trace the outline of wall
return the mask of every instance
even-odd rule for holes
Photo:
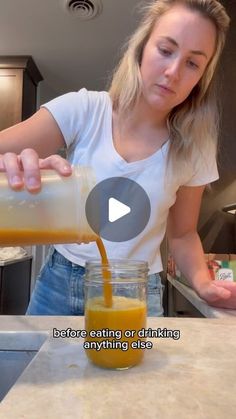
[[[235,113],[236,109],[236,0],[221,1],[225,6],[231,19],[231,25],[221,63],[219,76],[220,80],[219,89],[221,110],[222,114],[220,136],[219,169],[220,177],[219,181],[213,183],[211,190],[205,192],[202,205],[199,223],[199,233],[203,243],[204,248],[206,252],[221,253],[236,253],[235,230],[235,216],[222,212],[222,208],[226,205],[236,203],[236,117]]]

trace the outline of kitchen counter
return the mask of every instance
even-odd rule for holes
[[[48,337],[36,356],[0,404],[0,419],[52,419],[69,418],[84,419],[123,419],[127,416],[131,419],[175,419],[179,417],[183,419],[232,419],[236,417],[236,325],[235,318],[208,319],[178,318],[149,318],[147,327],[181,331],[179,339],[168,338],[150,339],[153,343],[153,348],[146,351],[145,358],[142,364],[129,370],[111,371],[98,368],[89,363],[83,350],[82,338],[52,338],[52,328],[80,330],[84,328],[84,317],[0,316],[0,331],[48,331]]]
[[[193,289],[179,281],[173,278],[169,275],[167,275],[167,279],[171,285],[177,289],[199,312],[204,316],[208,318],[231,318],[229,317],[235,318],[235,323],[236,321],[236,310],[222,309],[218,308],[208,305],[205,301],[201,299]]]

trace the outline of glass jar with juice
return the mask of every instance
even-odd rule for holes
[[[100,367],[114,369],[126,369],[136,365],[142,361],[144,354],[144,349],[140,347],[140,343],[146,340],[138,336],[138,331],[146,327],[147,310],[146,297],[146,291],[148,267],[148,263],[143,261],[121,260],[115,260],[109,259],[109,263],[104,265],[98,260],[91,260],[86,263],[85,278],[85,327],[87,334],[84,345],[86,354],[90,361]]]

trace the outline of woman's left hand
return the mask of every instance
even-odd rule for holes
[[[199,293],[200,297],[206,301],[209,305],[214,306],[219,308],[232,309],[236,309],[236,282],[226,281],[220,281],[214,280],[209,282],[202,287]]]

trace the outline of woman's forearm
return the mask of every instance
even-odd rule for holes
[[[196,232],[192,232],[178,238],[169,238],[169,245],[170,251],[179,269],[196,291],[201,295],[201,288],[207,283],[211,282],[211,278],[209,273],[207,267],[205,260],[202,245],[199,236]]]

